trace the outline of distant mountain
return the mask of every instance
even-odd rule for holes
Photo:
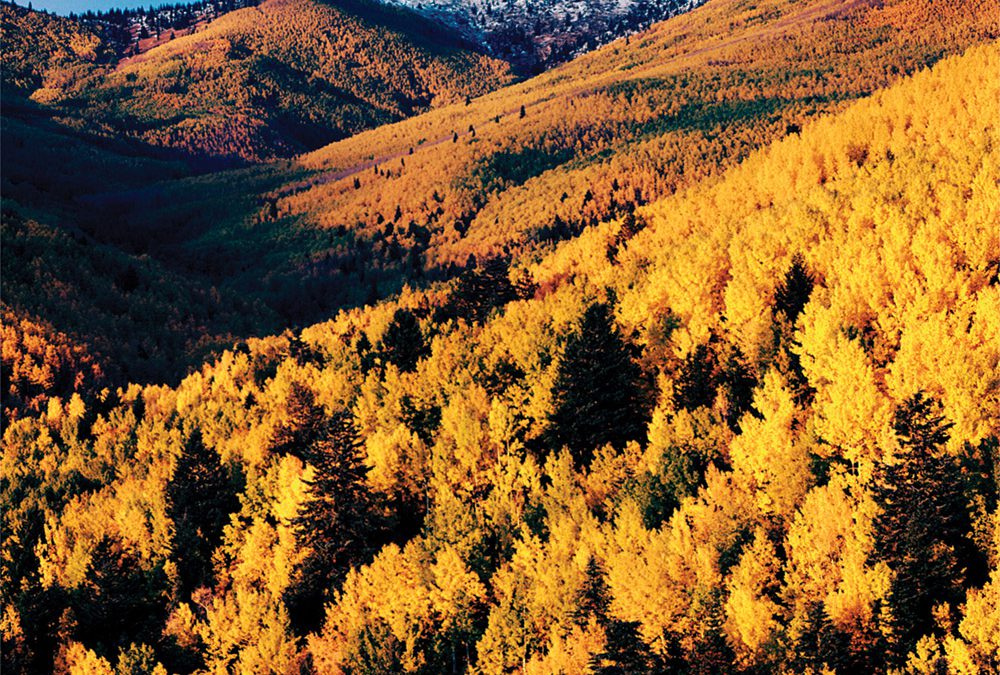
[[[396,4],[409,7],[453,27],[489,46],[492,54],[530,72],[538,72],[621,37],[649,27],[654,23],[684,12],[702,4],[705,0],[388,0]]]
[[[290,155],[466,97],[480,95],[513,79],[507,63],[476,53],[452,33],[407,10],[361,1],[271,0],[227,14],[197,32],[176,39],[111,67],[90,52],[99,53],[103,42],[83,25],[63,19],[39,19],[37,14],[4,5],[4,28],[18,45],[25,44],[32,67],[17,80],[22,87],[37,86],[30,98],[59,112],[71,125],[107,135],[133,137],[153,146],[180,149],[192,155],[257,160]],[[39,33],[37,22],[61,27],[49,42],[57,44],[64,33],[66,46],[33,54],[24,36]]]

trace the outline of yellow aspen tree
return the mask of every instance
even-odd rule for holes
[[[727,637],[741,664],[747,667],[766,667],[774,649],[781,618],[781,609],[775,600],[779,584],[778,580],[781,564],[777,558],[774,546],[763,529],[759,528],[755,531],[753,543],[744,551],[737,566],[732,570],[726,583],[728,594],[725,604],[726,621],[725,626]]]
[[[730,450],[734,471],[748,478],[756,496],[758,505],[763,513],[775,515],[783,519],[790,518],[805,495],[812,480],[807,442],[795,430],[798,414],[791,395],[784,387],[781,376],[772,370],[765,375],[763,384],[754,394],[754,407],[763,420],[752,414],[745,415],[740,422],[742,433],[733,439]]]

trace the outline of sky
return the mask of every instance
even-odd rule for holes
[[[71,13],[82,13],[88,10],[101,11],[117,8],[121,9],[154,6],[158,6],[162,4],[175,4],[185,0],[135,0],[31,0],[33,8],[39,10],[44,9],[62,15],[67,15]],[[16,0],[18,5],[27,6],[29,0]]]

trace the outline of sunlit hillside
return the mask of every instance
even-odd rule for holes
[[[224,219],[170,211],[189,189],[205,192],[207,181],[164,187],[162,200],[144,200],[119,212],[116,227],[140,235],[152,219],[157,232],[195,230],[199,235],[171,249],[170,259],[191,259],[222,271],[218,284],[261,298],[294,323],[312,322],[340,308],[397,293],[405,282],[420,284],[458,274],[471,261],[509,252],[544,250],[607,218],[623,217],[632,209],[715,175],[769,142],[794,133],[819,113],[833,111],[951,53],[995,37],[1000,29],[988,3],[972,0],[944,7],[912,0],[846,6],[821,0],[807,3],[774,2],[750,8],[739,3],[714,2],[519,85],[351,137],[302,158],[295,165],[312,173],[261,195],[252,208]],[[262,273],[255,263],[265,255],[269,263]]]
[[[322,0],[270,0],[257,6],[229,12],[194,34],[179,37],[148,52],[125,60],[112,69],[50,66],[31,98],[57,111],[78,128],[137,138],[153,146],[180,149],[196,156],[265,159],[313,149],[331,141],[447,103],[483,93],[512,80],[507,64],[484,56],[413,13],[362,0],[329,3]],[[26,14],[21,22],[4,30],[20,39],[33,34],[37,15]],[[5,16],[25,12],[4,6]]]
[[[40,86],[47,72],[53,69],[70,71],[93,64],[106,63],[112,59],[113,54],[94,31],[74,21],[33,11],[4,2],[0,6],[0,40],[3,44],[1,81],[4,95],[9,105],[11,97],[28,95]]]
[[[755,8],[714,0],[701,11],[636,39],[509,92],[330,147],[303,162],[339,172],[368,155],[383,157],[471,117],[515,106],[495,127],[414,154],[356,176],[280,199],[274,208],[347,213],[403,184],[446,213],[456,195],[485,195],[464,236],[432,236],[424,254],[442,259],[516,242],[555,214],[580,212],[546,247],[522,249],[510,266],[501,260],[290,334],[242,343],[173,388],[135,386],[97,397],[52,399],[41,414],[9,425],[1,467],[4,668],[61,672],[578,673],[992,673],[1000,669],[1000,516],[997,511],[1000,422],[1000,150],[997,146],[1000,46],[982,43],[996,31],[989,7],[903,4]],[[589,110],[626,110],[648,136],[611,116],[606,138],[562,92],[605,72],[610,92],[588,94]],[[544,172],[521,160],[548,138],[576,153]],[[489,172],[458,171],[487,146],[520,149]],[[552,194],[598,174],[620,183],[561,201]],[[586,205],[617,193],[620,203],[650,202],[618,218]],[[623,88],[608,60],[628,56],[640,78]],[[434,156],[443,166],[419,193]],[[653,107],[645,119],[632,107],[638,99]]]
[[[277,205],[278,216],[298,215],[314,226],[345,229],[418,253],[424,270],[465,263],[469,255],[492,256],[504,249],[571,237],[586,226],[681,189],[739,161],[756,148],[795,131],[818,113],[833,111],[951,53],[999,35],[998,20],[991,3],[974,0],[946,5],[918,0],[892,0],[885,3],[771,0],[759,3],[714,2],[529,81],[482,98],[465,107],[457,106],[355,136],[305,157],[305,166],[322,170],[316,187],[282,198]]]
[[[190,39],[179,39],[114,68],[114,55],[98,34],[82,23],[2,3],[4,105],[2,126],[3,266],[4,353],[3,420],[44,406],[47,394],[66,395],[129,382],[176,382],[202,360],[243,337],[271,334],[290,322],[259,287],[249,294],[229,281],[238,271],[260,279],[260,264],[269,260],[257,247],[245,258],[221,264],[215,250],[198,242],[200,232],[242,225],[261,208],[259,197],[302,173],[273,165],[215,176],[205,174],[215,156],[265,156],[316,147],[331,139],[492,88],[511,79],[506,65],[475,53],[444,32],[409,13],[360,2],[336,5],[306,1],[274,2],[223,17]],[[41,355],[63,351],[92,356],[103,377],[91,382],[89,361],[79,368],[69,357],[46,365]],[[292,251],[316,248],[315,235],[296,239],[269,230],[269,247],[280,237]],[[333,307],[362,302],[369,294],[364,288],[348,301],[338,294],[329,301]],[[127,221],[135,208],[142,214],[139,228]],[[169,188],[194,173],[199,177]]]
[[[270,334],[283,326],[302,326],[396,293],[463,274],[468,283],[497,274],[492,256],[515,256],[514,269],[524,268],[562,242],[609,218],[624,220],[623,240],[644,225],[628,215],[634,208],[713,178],[770,141],[794,134],[819,114],[836,110],[942,57],[999,34],[990,4],[971,0],[943,7],[913,0],[843,5],[820,1],[757,5],[716,1],[532,80],[351,137],[289,164],[198,175],[170,157],[153,158],[143,141],[84,123],[87,116],[62,117],[59,106],[30,105],[5,119],[3,157],[5,302],[19,319],[51,327],[56,344],[69,335],[76,347],[96,356],[112,387],[128,381],[175,382],[209,353],[244,337]],[[284,40],[278,27],[335,15],[331,6],[274,2],[225,16],[204,32],[173,42],[121,67],[110,79],[92,80],[110,95],[133,74],[149,71],[115,107],[145,101],[197,111],[188,94],[209,92],[257,56],[224,60],[220,69],[184,70],[189,59],[222,54],[199,47],[236,32],[242,41],[308,60],[317,54],[316,31],[305,30],[303,40]],[[104,292],[83,292],[76,261],[91,259],[94,242],[117,262],[89,264]],[[148,87],[165,86],[160,68],[197,75],[188,93],[151,93]],[[305,112],[319,96],[311,85],[307,94],[273,98]],[[41,233],[68,230],[73,246],[47,246]],[[374,64],[350,67],[368,78],[392,78],[394,73]],[[143,279],[138,296],[119,282],[132,268]],[[547,289],[572,278],[573,270],[547,275]],[[43,387],[31,386],[32,399],[44,406]],[[164,315],[170,305],[185,307],[176,319]],[[273,16],[247,27],[244,16]],[[214,120],[240,119],[224,108]],[[28,357],[9,349],[11,365]],[[73,388],[55,387],[52,391],[66,397]]]

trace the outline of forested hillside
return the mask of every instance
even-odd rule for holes
[[[221,283],[250,268],[249,256],[224,266],[197,240],[205,229],[255,225],[261,196],[302,173],[273,164],[220,175],[205,175],[215,160],[240,156],[252,158],[315,148],[332,139],[498,86],[511,78],[506,65],[473,52],[454,38],[409,12],[359,2],[336,5],[304,1],[274,2],[226,15],[199,32],[120,64],[101,23],[74,21],[0,2],[3,35],[2,208],[4,347],[2,420],[43,409],[48,394],[67,396],[135,382],[177,382],[195,366],[246,336],[272,334],[288,324],[279,305],[261,288],[247,289]],[[261,281],[259,263],[268,258],[254,247],[250,275]],[[267,234],[285,238],[288,248],[304,251],[316,245],[287,240],[287,231]],[[140,214],[138,226],[128,220]]]
[[[481,94],[512,80],[506,63],[473,52],[470,47],[414,13],[362,0],[335,3],[321,0],[273,0],[225,14],[194,34],[185,35],[142,54],[105,67],[84,50],[93,49],[84,25],[2,4],[4,31],[16,45],[28,41],[39,32],[38,22],[50,23],[55,53],[72,52],[74,60],[50,58],[31,68],[35,84],[30,98],[60,115],[69,125],[114,137],[134,137],[154,147],[181,150],[192,156],[260,160],[310,150],[368,128],[398,120],[441,104]],[[28,45],[26,49],[35,61],[46,55]],[[17,53],[4,54],[5,70]]]
[[[94,30],[75,21],[30,10],[4,2],[0,4],[0,38],[3,42],[2,71],[0,75],[4,97],[9,105],[10,97],[29,94],[40,86],[47,72],[54,69],[71,71],[83,64],[109,63],[113,58],[114,54]]]
[[[214,286],[212,280],[184,268],[183,262],[168,255],[149,256],[150,247],[160,252],[171,243],[164,231],[152,247],[138,236],[130,242],[116,241],[106,233],[115,220],[116,202],[132,199],[150,205],[142,196],[148,186],[190,175],[190,168],[179,162],[148,157],[133,142],[105,140],[69,130],[31,106],[12,103],[2,120],[0,191],[2,198],[0,233],[3,325],[2,388],[2,424],[26,412],[44,411],[48,395],[90,394],[132,382],[178,382],[195,366],[246,336],[272,333],[281,330],[280,318],[260,300]],[[223,218],[219,210],[209,210],[191,189],[183,202],[174,203],[175,217],[191,208],[208,217]],[[269,188],[278,183],[270,169],[241,176],[240,189]],[[229,183],[228,203],[255,202],[253,195],[237,196]],[[155,233],[155,220],[149,220],[143,233]],[[228,184],[215,180],[212,195]]]
[[[531,80],[461,104],[353,136],[302,158],[298,163],[314,174],[271,193],[255,216],[285,232],[289,228],[311,240],[309,256],[260,230],[262,249],[274,254],[277,301],[288,315],[307,322],[315,308],[364,290],[362,301],[399,289],[404,281],[440,280],[456,275],[472,261],[547,249],[597,223],[695,184],[744,159],[752,151],[797,130],[819,114],[837,110],[950,53],[998,36],[997,22],[988,3],[969,1],[946,7],[918,1],[851,4],[774,1],[749,7],[739,3],[714,2],[660,25],[627,43],[623,40]],[[228,232],[205,224],[219,257],[232,260],[247,255],[243,238],[237,251]],[[127,217],[133,227],[142,227],[143,212]]]
[[[139,194],[102,195],[115,204],[115,220],[90,219],[85,228],[100,239],[128,246],[141,239],[149,254],[171,266],[210,275],[218,287],[263,300],[288,323],[304,325],[332,315],[338,308],[369,302],[399,291],[405,283],[423,284],[456,276],[472,262],[549,248],[595,224],[699,182],[740,161],[755,149],[798,130],[816,115],[835,110],[949,54],[997,36],[999,27],[988,3],[971,0],[943,8],[931,3],[899,0],[878,5],[778,2],[748,8],[738,3],[714,2],[629,40],[620,42],[522,84],[354,136],[297,160],[284,184],[268,189],[255,181],[234,200],[231,187],[247,180],[240,172],[162,183]],[[177,208],[194,200],[200,208]]]
[[[174,156],[152,156],[146,144],[60,117],[59,108],[26,104],[14,112],[5,108],[3,158],[5,304],[18,321],[48,327],[53,345],[66,343],[95,357],[110,388],[130,382],[176,382],[207,356],[248,336],[261,336],[328,318],[342,308],[372,303],[402,289],[460,277],[473,287],[504,272],[512,256],[515,270],[564,241],[609,218],[626,218],[622,240],[644,225],[628,214],[637,207],[709,179],[771,141],[796,133],[811,119],[894,82],[899,76],[999,34],[989,3],[970,0],[946,8],[913,0],[845,6],[824,1],[809,3],[772,1],[762,6],[717,1],[522,84],[348,138],[292,163],[197,175]],[[4,402],[5,415],[17,414],[25,402],[44,407],[46,390],[66,398],[75,390],[71,383],[91,381],[70,367],[58,386],[22,380]],[[202,53],[177,39],[122,70]],[[39,372],[15,364],[33,362],[22,340],[3,357],[7,372]],[[190,40],[225,33],[241,14],[236,12]],[[292,16],[286,5],[268,4],[264,11]],[[174,93],[154,101],[180,101]]]
[[[354,274],[338,241],[372,241],[370,258],[354,262],[388,289],[390,271],[417,281],[390,300],[347,311],[301,331],[242,342],[174,387],[143,386],[49,399],[41,413],[8,424],[1,467],[4,668],[64,672],[479,672],[483,673],[842,672],[992,673],[1000,669],[1000,522],[996,465],[1000,443],[1000,149],[997,145],[1000,55],[995,14],[987,3],[714,3],[512,89],[349,139],[301,160],[312,176],[258,176],[278,182],[251,221],[202,232],[171,250],[211,252],[235,268],[250,249],[275,241],[269,265],[300,264],[290,244],[326,231],[307,277]],[[452,279],[429,284],[427,272],[454,264]],[[160,188],[164,199],[198,183],[189,178]],[[124,231],[140,214],[123,209],[116,224]]]

